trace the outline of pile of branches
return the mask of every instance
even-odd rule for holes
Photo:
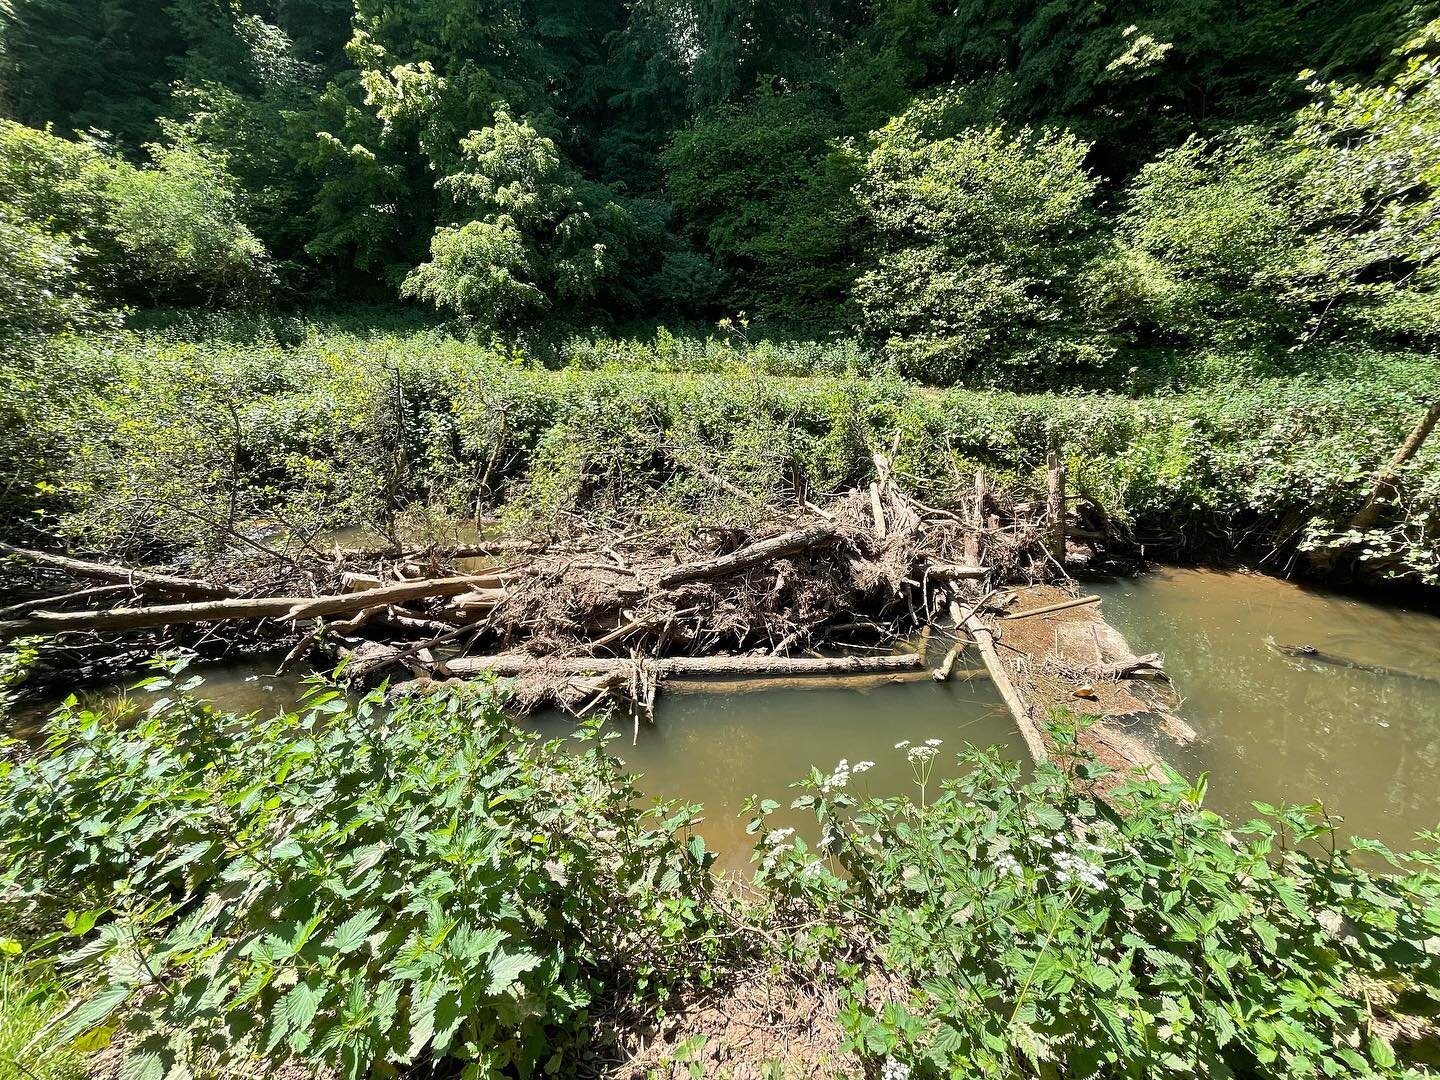
[[[341,551],[328,567],[309,567],[293,595],[253,595],[231,585],[8,547],[0,550],[25,564],[88,580],[90,584],[0,608],[0,641],[36,634],[114,643],[143,632],[173,635],[192,627],[212,637],[238,625],[290,647],[281,670],[326,654],[357,681],[411,673],[413,690],[488,673],[516,679],[515,705],[523,709],[556,704],[583,715],[608,698],[623,698],[638,715],[649,712],[660,680],[738,675],[788,677],[917,669],[923,657],[892,653],[895,642],[913,634],[957,598],[978,596],[995,587],[1045,580],[1061,571],[1049,507],[1015,503],[988,490],[981,474],[973,492],[945,507],[927,506],[900,488],[884,454],[876,453],[876,482],[819,506],[808,502],[756,532],[705,530],[678,547],[638,532],[596,534],[552,546],[540,542],[499,540],[469,547],[388,553]],[[483,568],[460,574],[453,567],[478,560]]]

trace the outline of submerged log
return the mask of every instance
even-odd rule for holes
[[[293,596],[245,598],[100,611],[59,612],[36,611],[25,619],[0,622],[0,640],[39,634],[53,634],[69,631],[112,631],[220,621],[274,618],[290,621],[353,613],[415,599],[452,595],[473,590],[476,580],[468,576],[408,582],[345,594],[314,597]]]
[[[237,591],[229,587],[197,579],[78,559],[47,552],[22,548],[0,542],[0,553],[35,564],[62,570],[79,577],[129,585],[179,595],[220,598],[238,596]]]
[[[749,545],[727,555],[679,566],[659,575],[655,584],[662,589],[672,589],[678,586],[740,572],[764,563],[793,555],[805,550],[827,544],[838,538],[840,532],[836,524],[827,521],[814,524]]]

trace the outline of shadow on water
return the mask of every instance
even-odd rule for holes
[[[1440,816],[1440,616],[1304,587],[1254,574],[1166,568],[1136,579],[1119,579],[1098,585],[1107,618],[1138,650],[1163,652],[1176,688],[1186,698],[1180,712],[1201,736],[1193,746],[1166,755],[1185,774],[1209,771],[1211,807],[1241,821],[1253,815],[1251,801],[1323,802],[1327,810],[1346,819],[1341,833],[1375,837],[1404,847],[1418,830],[1435,828]],[[1310,646],[1329,657],[1363,667],[1285,655],[1267,642]],[[1364,670],[1363,666],[1393,669],[1397,675]]]

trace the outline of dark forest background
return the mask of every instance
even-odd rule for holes
[[[739,317],[769,330],[814,336],[854,333],[894,354],[910,374],[935,381],[1042,367],[1053,377],[1154,348],[1257,348],[1279,354],[1338,337],[1424,345],[1440,327],[1434,296],[1440,120],[1434,58],[1436,4],[1399,2],[1176,0],[1143,3],[868,0],[213,0],[11,0],[0,5],[0,169],[0,241],[38,299],[69,297],[84,307],[422,301],[493,334],[546,325],[607,327]],[[77,315],[16,305],[14,319],[49,331]]]

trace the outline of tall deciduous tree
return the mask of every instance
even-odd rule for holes
[[[528,120],[516,120],[502,107],[489,127],[474,132],[461,142],[466,169],[441,179],[440,186],[473,216],[459,225],[440,228],[431,243],[431,258],[406,278],[405,292],[490,327],[508,328],[561,302],[584,302],[596,296],[633,228],[628,214],[603,187],[587,183],[563,163],[553,141],[541,135]]]

